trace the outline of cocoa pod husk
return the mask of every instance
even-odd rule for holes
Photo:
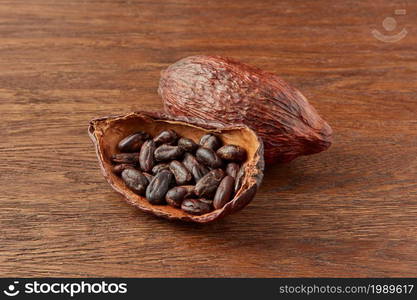
[[[105,178],[112,188],[123,196],[127,202],[144,211],[158,216],[173,220],[180,220],[201,223],[208,223],[219,219],[236,212],[248,204],[254,197],[263,177],[264,162],[263,157],[263,146],[262,141],[253,130],[244,125],[225,126],[216,122],[184,117],[173,117],[162,113],[134,112],[123,115],[98,118],[91,121],[88,130],[89,135],[94,145],[101,170]],[[194,215],[168,205],[153,205],[143,196],[137,194],[126,186],[122,179],[111,170],[114,166],[111,160],[112,156],[118,152],[117,143],[125,137],[139,131],[144,131],[155,137],[161,130],[173,129],[181,136],[198,141],[203,135],[211,133],[217,135],[222,139],[224,144],[235,144],[247,149],[248,156],[242,168],[246,169],[245,175],[242,180],[242,186],[232,199],[221,208],[201,215]]]

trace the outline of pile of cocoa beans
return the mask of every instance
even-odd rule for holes
[[[198,215],[208,213],[213,210],[222,208],[225,204],[232,200],[235,193],[239,190],[244,174],[243,164],[247,158],[247,151],[240,146],[229,144],[224,145],[219,136],[212,134],[203,135],[198,144],[189,138],[179,136],[174,130],[169,129],[162,131],[153,138],[146,132],[140,131],[123,138],[118,144],[119,153],[112,156],[113,172],[120,176],[129,189],[139,195],[145,196],[150,203],[156,205],[163,205],[167,204],[191,214]]]

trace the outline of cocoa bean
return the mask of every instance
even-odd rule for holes
[[[118,147],[119,151],[122,152],[139,152],[141,147],[145,140],[149,139],[151,137],[146,132],[140,131],[126,137],[119,142]]]
[[[139,171],[135,169],[128,168],[124,170],[123,170],[121,174],[121,176],[126,185],[136,193],[140,195],[144,194],[145,190],[149,183],[146,177]]]
[[[178,146],[184,150],[186,152],[194,152],[197,150],[198,146],[198,144],[197,144],[192,140],[191,139],[182,137],[178,141]]]
[[[244,166],[242,166],[239,171],[235,180],[235,192],[237,192],[241,187],[243,180],[245,176],[245,170]]]
[[[194,166],[199,165],[199,164],[194,155],[190,153],[185,153],[184,156],[183,163],[186,168],[187,168],[191,173]]]
[[[220,139],[215,135],[211,134],[207,134],[202,136],[199,143],[202,147],[207,148],[209,148],[215,151],[216,150],[220,147],[221,147],[222,143]]]
[[[176,160],[173,160],[169,165],[169,167],[172,173],[173,173],[176,180],[177,184],[182,185],[188,182],[192,179],[192,175],[182,163]]]
[[[177,159],[181,158],[183,154],[183,150],[180,147],[176,146],[169,145],[163,144],[156,149],[154,154],[157,161],[165,161]]]
[[[194,186],[178,186],[173,188],[168,191],[165,198],[167,203],[172,206],[175,207],[181,207],[181,204],[184,199],[189,196],[193,194]]]
[[[245,158],[247,157],[246,150],[239,146],[235,145],[225,145],[218,149],[216,153],[222,159],[230,161],[238,162],[242,162],[247,159]]]
[[[197,151],[196,153],[196,157],[197,161],[205,165],[214,169],[219,168],[223,165],[222,161],[212,149],[200,147]]]
[[[225,176],[220,183],[216,191],[213,201],[213,205],[215,209],[219,209],[221,208],[232,199],[232,197],[234,189],[234,178],[231,176]]]
[[[207,204],[206,202],[202,201],[199,199],[185,199],[182,203],[181,205],[181,209],[186,212],[190,214],[196,215],[200,215],[204,214],[209,213],[212,209],[211,205]]]
[[[169,170],[169,164],[167,163],[162,163],[155,165],[152,169],[152,173],[155,174],[156,174],[163,170]]]
[[[166,170],[164,170],[156,174],[146,189],[146,197],[148,201],[152,204],[163,204],[165,200],[165,196],[170,187],[171,183],[173,179],[173,175],[170,171]]]
[[[154,139],[154,141],[157,145],[164,144],[173,144],[177,141],[178,137],[177,133],[173,130],[169,129],[170,130],[165,130],[160,132]]]
[[[223,170],[221,169],[216,169],[214,170],[213,170],[208,173],[197,182],[195,188],[195,194],[200,197],[205,198],[212,198],[214,195],[219,184],[224,176],[225,175]]]
[[[114,166],[113,166],[112,170],[115,174],[119,175],[123,172],[122,171],[128,168],[133,168],[134,170],[134,165],[130,164],[118,164]]]
[[[208,170],[204,165],[198,163],[194,166],[193,167],[191,172],[195,180],[195,182],[197,182],[205,175],[209,172],[209,168]]]
[[[155,143],[153,140],[148,140],[143,143],[139,156],[139,158],[140,166],[143,171],[150,172],[152,169],[155,163],[154,159]]]
[[[112,157],[111,158],[114,163],[131,164],[133,165],[138,164],[139,160],[139,153],[135,152],[133,153],[120,153],[112,155]]]
[[[146,172],[143,172],[143,175],[147,178],[149,183],[151,182],[154,177],[154,176]]]
[[[233,177],[235,180],[240,169],[240,167],[237,163],[231,162],[232,163],[228,163],[226,167],[226,174]]]

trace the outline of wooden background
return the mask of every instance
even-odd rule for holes
[[[143,277],[166,276],[247,276],[251,277],[300,276],[417,276],[417,5],[415,1],[275,1],[204,1],[180,0],[164,1],[0,0],[0,177],[0,276],[120,276]],[[301,90],[333,127],[335,134],[334,145],[326,152],[268,168],[264,182],[254,201],[243,211],[211,225],[203,226],[169,222],[146,214],[129,206],[108,185],[100,173],[94,151],[86,132],[89,120],[95,117],[143,109],[156,110],[161,108],[161,101],[156,93],[160,71],[180,58],[194,54],[225,55],[276,73]],[[372,28],[390,36],[403,29],[408,29],[408,36],[394,44],[377,41],[371,33]],[[392,16],[395,9],[406,9],[406,16],[395,16],[399,26],[392,32],[383,31],[382,22],[385,17]]]

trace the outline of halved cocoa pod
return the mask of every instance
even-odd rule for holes
[[[319,115],[315,109],[300,92],[276,75],[225,57],[197,55],[182,59],[168,67],[161,75],[158,91],[164,102],[165,113],[175,116],[182,116],[202,118],[219,122],[227,125],[244,123],[249,126],[262,138],[265,145],[265,159],[267,163],[284,162],[290,161],[298,156],[316,153],[325,150],[332,144],[332,129]]]
[[[144,211],[161,217],[201,223],[207,223],[238,211],[248,204],[254,197],[263,177],[264,162],[263,157],[263,144],[254,131],[244,125],[237,125],[225,127],[218,123],[204,120],[181,117],[176,118],[160,113],[135,112],[120,116],[114,116],[95,119],[91,121],[88,131],[95,148],[103,175],[113,189],[123,195],[126,201]],[[247,158],[242,166],[245,170],[240,187],[232,199],[221,208],[199,215],[195,215],[169,205],[153,205],[143,196],[137,194],[126,186],[121,177],[112,172],[112,156],[118,153],[118,143],[125,137],[139,131],[147,132],[151,136],[156,136],[160,131],[171,129],[181,136],[197,141],[204,135],[209,133],[217,135],[222,140],[223,144],[232,144],[242,146],[247,152]]]

